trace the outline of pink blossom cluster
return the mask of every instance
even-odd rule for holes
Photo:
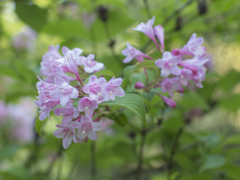
[[[103,68],[105,65],[94,60],[95,55],[91,54],[86,57],[81,55],[83,50],[78,48],[71,50],[66,47],[62,47],[62,57],[58,51],[59,47],[50,46],[49,51],[43,57],[43,61],[41,64],[41,71],[46,77],[44,81],[38,77],[40,81],[36,85],[39,93],[38,100],[34,101],[40,109],[39,113],[40,113],[39,119],[43,120],[50,116],[50,112],[53,111],[57,116],[61,116],[63,117],[61,125],[57,125],[58,129],[53,134],[55,137],[63,139],[63,146],[65,149],[69,147],[72,141],[76,143],[87,142],[89,138],[94,141],[97,139],[96,131],[101,130],[101,125],[98,120],[102,113],[98,110],[99,104],[110,100],[114,100],[116,96],[123,97],[125,94],[124,90],[119,86],[122,84],[122,78],[112,78],[108,81],[103,77],[98,78],[94,75],[90,76],[88,83],[83,84],[83,80],[82,75],[96,72]],[[99,114],[93,121],[93,117],[96,113],[97,110]],[[73,81],[77,81],[73,87],[69,84]],[[72,102],[78,101],[78,105],[76,108]]]
[[[32,48],[35,43],[35,39],[36,41],[37,34],[34,30],[29,27],[24,27],[24,28],[20,30],[17,34],[12,37],[12,39],[13,47],[19,50],[23,50],[25,49],[29,50],[32,49]]]
[[[173,108],[176,107],[176,103],[171,99],[174,95],[174,92],[179,92],[183,94],[184,90],[183,86],[188,86],[191,82],[195,84],[198,88],[202,88],[202,82],[205,78],[206,67],[209,65],[210,59],[206,51],[206,48],[202,46],[204,39],[200,37],[196,37],[196,34],[194,33],[186,44],[180,49],[175,49],[171,51],[173,52],[164,51],[164,28],[160,25],[153,27],[155,16],[146,23],[142,23],[136,26],[138,27],[132,29],[143,32],[147,36],[154,42],[158,49],[162,54],[162,58],[155,61],[156,66],[161,69],[161,78],[154,82],[145,85],[141,82],[136,83],[135,86],[136,89],[151,89],[155,88],[160,87],[163,94],[168,93],[170,98],[157,93],[164,101],[168,106]],[[152,60],[153,58],[132,47],[128,42],[127,45],[127,49],[122,50],[122,54],[127,57],[122,62],[127,63],[134,59],[134,58],[141,63],[144,58]],[[187,55],[188,59],[184,59]],[[160,46],[158,43],[159,40]]]
[[[8,139],[14,140],[20,142],[30,142],[34,140],[34,120],[36,116],[37,111],[37,107],[36,106],[30,98],[22,98],[18,103],[12,104],[14,103],[6,104],[2,101],[0,101],[0,122],[1,128],[3,128],[7,129],[7,131],[4,131],[1,129],[1,133],[7,133],[3,136],[10,138]]]

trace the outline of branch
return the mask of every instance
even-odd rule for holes
[[[137,165],[135,180],[139,180],[140,178],[140,174],[142,167],[143,153],[143,149],[145,141],[146,133],[147,135],[147,131],[145,128],[143,131],[142,129],[141,136],[141,143],[139,152],[138,167]]]
[[[94,180],[96,179],[96,173],[97,175],[96,167],[96,163],[95,148],[95,143],[96,142],[92,141],[91,148],[91,179]]]
[[[150,10],[149,5],[147,0],[143,0],[146,11],[149,19],[152,17],[151,11]]]
[[[179,139],[182,134],[183,131],[183,127],[181,127],[178,131],[178,132],[175,138],[173,145],[171,149],[170,156],[168,160],[167,175],[167,180],[170,180],[171,171],[172,167],[172,163],[174,155],[175,155],[178,144]]]
[[[196,0],[190,0],[181,6],[176,10],[169,16],[168,16],[162,24],[162,26],[165,26],[168,22],[182,11],[194,1]]]

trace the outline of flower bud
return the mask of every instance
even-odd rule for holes
[[[175,108],[176,106],[175,100],[174,102],[173,100],[158,93],[156,94],[161,97],[164,101],[168,107]]]
[[[107,22],[108,18],[108,8],[104,6],[100,5],[102,6],[97,7],[96,11],[97,11],[99,17],[103,22]]]
[[[177,91],[177,92],[182,93],[184,92],[184,88],[182,87],[180,87]]]
[[[135,89],[141,89],[145,88],[145,85],[141,82],[140,81],[135,84]]]

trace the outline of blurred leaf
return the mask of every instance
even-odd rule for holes
[[[132,74],[135,67],[135,65],[130,65],[132,66],[127,66],[127,67],[123,69],[123,73],[125,77],[125,78],[129,83],[130,79],[130,78]]]
[[[35,122],[35,129],[39,136],[45,139],[45,138],[42,134],[42,129],[43,125],[48,119],[47,117],[46,119],[42,121],[38,118],[40,117],[38,117]]]
[[[224,145],[236,144],[240,144],[240,134],[236,134],[234,135],[228,136],[223,142]]]
[[[235,179],[234,180],[240,179],[239,178],[240,167],[239,166],[234,164],[226,163],[226,164],[218,169],[219,170],[225,173],[227,178],[228,177]]]
[[[200,169],[200,172],[207,170],[216,168],[220,167],[224,165],[226,161],[224,156],[220,155],[208,155],[205,162],[204,163]]]
[[[198,174],[186,175],[180,178],[179,180],[212,180],[212,178],[207,174],[203,174],[202,173]]]
[[[220,101],[219,104],[222,107],[228,110],[236,113],[238,110],[240,106],[240,95],[235,94],[233,95],[232,96]]]
[[[16,1],[16,7],[15,11],[19,18],[24,22],[30,26],[35,30],[39,32],[40,32],[45,23],[46,23],[47,19],[47,13],[46,9],[39,8],[38,6],[33,4],[29,5],[25,3]]]
[[[208,105],[202,97],[198,94],[194,92],[189,92],[191,93],[186,94],[182,100],[182,101],[179,102],[179,107],[180,105],[187,109],[190,109],[198,107],[203,109],[205,110],[209,109],[209,106]]]
[[[131,146],[127,142],[121,141],[119,143],[118,141],[112,149],[112,153],[113,152],[118,156],[125,160],[130,161],[134,160],[135,159],[135,155],[133,154],[133,150]]]
[[[21,97],[26,96],[31,97],[29,96],[36,97],[37,93],[37,91],[33,91],[28,89],[24,89],[24,86],[19,89],[16,89],[6,94],[8,95],[5,96],[5,100],[8,104],[8,102],[16,101]]]
[[[0,149],[1,153],[0,154],[0,160],[2,160],[6,158],[8,158],[15,154],[19,148],[19,147],[18,145],[9,144],[2,146]]]
[[[135,68],[134,68],[132,73],[134,73],[138,71],[140,69],[144,67],[148,69],[160,69],[155,65],[155,61],[153,60],[146,60],[136,65]]]
[[[211,135],[196,135],[196,138],[202,142],[207,150],[213,149],[214,148],[220,144],[221,142],[221,140],[219,136],[214,134],[209,134]]]
[[[140,119],[145,126],[147,126],[145,115],[146,113],[144,104],[142,100],[138,95],[132,94],[125,94],[125,96],[121,97],[116,97],[116,99],[105,102],[101,104],[98,105],[118,106],[123,107],[124,107],[135,113]]]
[[[132,19],[128,16],[127,16],[125,12],[109,9],[108,16],[109,18],[107,22],[106,26],[108,26],[109,31],[106,30],[105,25],[99,18],[96,19],[92,27],[92,30],[95,35],[95,41],[102,41],[108,39],[108,36],[112,37],[116,35],[118,33],[122,31],[126,31],[126,29],[135,23],[135,20]],[[107,33],[109,34],[106,34]]]
[[[16,68],[21,75],[21,76],[25,77],[24,78],[27,82],[35,84],[38,80],[35,73],[24,64],[22,62],[16,61],[14,63]]]
[[[86,29],[82,24],[82,23],[77,21],[67,20],[66,20],[63,19],[56,22],[52,22],[45,25],[47,26],[44,26],[42,31],[47,34],[59,36],[64,38],[79,37],[83,38],[88,39],[89,35],[88,31]]]
[[[117,114],[118,115],[111,117],[113,118],[110,117],[111,120],[112,118],[119,126],[123,127],[128,123],[128,119],[126,115],[124,113],[121,113]]]
[[[0,64],[0,75],[3,75],[8,76],[12,78],[17,80],[21,80],[18,76],[17,74],[11,66],[4,64]]]
[[[222,77],[222,78],[219,82],[219,86],[226,92],[230,92],[240,81],[240,72],[233,70],[231,70],[227,73],[229,74],[224,75],[224,77]]]
[[[89,78],[94,75],[98,77],[102,75],[107,75],[112,77],[115,76],[113,72],[109,70],[102,70],[98,71],[98,72],[94,74],[89,76],[84,82],[84,84],[87,84],[89,82]]]
[[[15,179],[22,180],[31,179],[31,175],[28,169],[24,168],[24,166],[14,166],[16,167],[11,167],[11,168],[4,171],[0,171],[0,177],[1,177],[5,180],[17,180]]]

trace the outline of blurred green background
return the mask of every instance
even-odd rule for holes
[[[194,32],[205,40],[204,44],[213,61],[213,68],[208,73],[202,89],[185,92],[183,96],[176,96],[177,108],[173,110],[168,108],[164,114],[165,119],[159,128],[153,130],[147,134],[143,148],[143,164],[140,179],[161,180],[177,179],[184,180],[240,180],[240,174],[240,71],[240,4],[239,0],[104,0],[83,0],[65,1],[49,0],[17,1],[3,0],[0,3],[0,139],[0,179],[87,179],[135,179],[136,170],[141,139],[141,125],[135,116],[127,111],[128,121],[121,124],[114,123],[106,129],[98,133],[98,140],[94,143],[90,141],[85,144],[72,144],[68,150],[62,150],[61,139],[55,138],[52,134],[60,119],[54,118],[46,122],[43,128],[44,139],[38,136],[34,130],[34,121],[38,117],[37,108],[33,101],[37,95],[36,84],[37,80],[36,76],[40,74],[40,64],[42,56],[47,52],[49,46],[58,44],[71,48],[78,47],[84,49],[83,55],[96,54],[96,60],[104,63],[106,67],[114,72],[116,76],[124,76],[123,69],[127,66],[121,62],[125,58],[120,53],[126,46],[126,41],[156,59],[160,58],[152,45],[144,35],[131,29],[155,15],[155,24],[161,24],[165,30],[165,46],[167,51],[184,46]],[[161,99],[155,96],[150,101],[151,109],[146,118],[156,120],[163,116]],[[107,18],[106,22],[102,21],[103,16]],[[183,132],[178,137],[179,129]],[[177,145],[175,138],[179,137]],[[173,158],[168,162],[173,152]]]

